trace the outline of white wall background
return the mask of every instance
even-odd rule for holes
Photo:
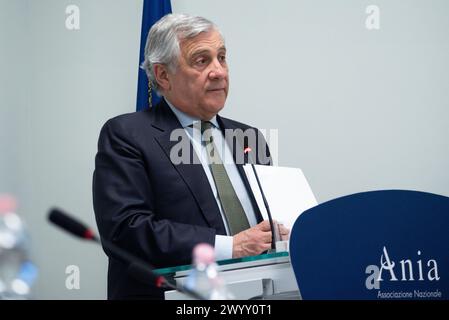
[[[353,0],[340,1],[324,0],[230,0],[221,2],[208,0],[172,0],[173,11],[204,15],[218,24],[226,37],[231,73],[231,89],[224,115],[267,129],[279,128],[279,165],[301,167],[320,202],[358,191],[390,188],[421,190],[449,196],[449,33],[449,3],[444,0],[373,1]],[[109,117],[134,110],[142,0],[39,0],[0,0],[0,192],[14,193],[19,199],[19,213],[26,219],[33,241],[33,256],[40,269],[39,279],[34,289],[36,299],[105,299],[107,259],[99,248],[67,236],[46,223],[46,212],[52,205],[60,206],[93,226],[95,222],[92,207],[91,180],[99,128]],[[72,32],[65,28],[65,7],[74,3],[81,9],[81,30]],[[380,7],[380,30],[370,31],[365,28],[366,8],[371,3]],[[79,266],[81,273],[80,290],[67,290],[65,268],[73,264]]]

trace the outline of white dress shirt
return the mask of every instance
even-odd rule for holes
[[[221,214],[224,225],[226,230],[227,236],[220,235],[216,235],[215,240],[215,250],[216,260],[232,259],[233,238],[230,234],[226,219],[218,195],[214,180],[208,162],[206,146],[202,141],[201,137],[200,126],[195,124],[201,120],[191,116],[181,111],[174,106],[166,99],[167,103],[178,119],[192,143],[194,149],[203,167]],[[250,198],[236,166],[230,149],[223,136],[215,116],[209,121],[213,124],[212,129],[212,134],[214,143],[222,160],[227,173],[245,212],[251,227],[257,225],[257,220]]]

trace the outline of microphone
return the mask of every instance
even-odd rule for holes
[[[100,241],[91,229],[81,222],[70,216],[66,213],[59,209],[54,208],[49,211],[48,220],[69,233],[79,238],[92,241],[98,244],[102,244],[107,249],[117,258],[128,265],[127,273],[137,280],[146,283],[153,283],[156,287],[173,289],[199,300],[205,300],[205,298],[200,294],[182,286],[178,287],[172,284],[164,277],[158,274],[153,271],[155,268],[145,261],[133,255],[116,245],[104,239]]]
[[[270,225],[272,236],[271,248],[274,250],[276,249],[276,243],[279,239],[279,235],[277,231],[277,228],[275,228],[268,202],[265,195],[262,187],[260,181],[259,177],[255,168],[254,163],[255,161],[248,161],[251,165],[253,171],[256,178],[257,184],[262,197],[267,214]],[[248,154],[251,158],[253,160],[254,160],[251,153],[252,149],[251,148],[247,146],[244,150],[244,154]]]
[[[87,240],[92,240],[95,242],[99,242],[99,239],[95,236],[93,231],[82,223],[74,218],[71,217],[59,209],[54,208],[50,210],[48,217],[49,221],[68,232],[77,237]]]

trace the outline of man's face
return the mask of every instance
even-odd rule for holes
[[[215,29],[205,33],[201,33],[195,37],[180,42],[181,53],[178,61],[178,65],[175,73],[168,72],[169,88],[164,93],[168,100],[182,111],[188,114],[199,118],[203,120],[209,120],[221,110],[224,106],[229,88],[228,69],[226,59],[226,49],[219,33]]]

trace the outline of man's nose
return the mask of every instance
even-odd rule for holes
[[[219,59],[215,59],[212,64],[210,74],[209,72],[209,77],[212,79],[220,79],[225,78],[227,74],[227,70],[226,66],[222,65],[218,60]]]

